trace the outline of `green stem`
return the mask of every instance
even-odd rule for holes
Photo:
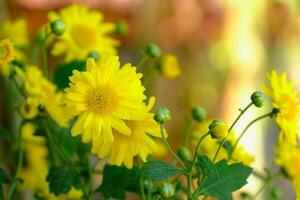
[[[187,175],[187,199],[190,200],[192,195],[191,187],[192,185],[192,177],[190,171]]]
[[[231,153],[229,154],[228,161],[232,158],[233,153],[237,146],[239,142],[248,129],[254,124],[259,121],[267,117],[272,117],[274,113],[273,109],[271,112],[267,113],[256,118],[249,123],[242,132],[238,138],[233,146]]]
[[[233,123],[228,130],[228,131],[227,135],[223,138],[214,156],[213,161],[214,163],[219,153],[227,138],[233,128],[238,121],[241,117],[253,104],[252,102],[246,106],[247,107],[242,110],[240,108],[240,113]]]
[[[23,148],[23,141],[21,129],[22,123],[21,124],[19,130],[18,142],[19,148],[18,162],[17,166],[17,170],[15,175],[13,179],[13,181],[11,187],[9,191],[8,198],[8,200],[11,200],[13,196],[14,190],[15,188],[20,175],[23,163],[23,157],[24,153]]]
[[[23,89],[20,87],[16,79],[16,77],[17,76],[13,75],[12,80],[15,86],[19,92],[22,96],[23,97],[26,99],[26,95],[27,96]]]
[[[196,146],[194,155],[191,167],[190,168],[189,172],[191,172],[196,162],[197,158],[198,150],[202,141],[208,136],[211,134],[208,132],[202,136],[198,141]]]
[[[143,71],[145,63],[148,59],[149,57],[148,56],[143,54],[142,56],[144,56],[142,58],[139,62],[137,66],[138,67],[139,71]]]
[[[188,118],[186,131],[185,134],[184,141],[184,145],[186,148],[189,144],[190,135],[192,128],[192,123],[193,125],[192,121],[193,122],[192,118]]]
[[[162,137],[163,141],[165,145],[168,149],[171,154],[174,158],[176,160],[180,163],[185,170],[186,172],[187,170],[187,169],[184,163],[177,155],[172,149],[167,140],[164,134],[163,127],[162,123],[161,125],[160,123],[160,130]]]
[[[139,181],[140,185],[141,199],[142,200],[146,200],[146,197],[144,187],[144,183],[143,178],[140,177]],[[138,164],[139,168],[142,168],[142,161],[139,157],[138,159]]]
[[[253,198],[254,199],[256,199],[260,193],[264,190],[266,186],[270,183],[276,178],[282,174],[279,172],[275,174],[274,175],[267,178],[264,183],[261,187],[256,193]]]

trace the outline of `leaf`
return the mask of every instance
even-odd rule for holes
[[[228,165],[226,160],[222,160],[215,164],[206,156],[198,156],[198,165],[203,174],[203,179],[201,184],[194,194],[192,199],[197,199],[199,195],[208,195],[213,196],[221,200],[232,200],[232,192],[233,192],[239,189],[247,183],[247,179],[252,172],[252,168],[246,166],[241,163],[237,163]]]
[[[226,140],[223,145],[222,147],[227,151],[228,155],[230,155],[231,154],[233,149],[233,145],[232,145],[231,141]]]
[[[72,61],[72,62],[60,65],[57,67],[54,76],[54,83],[57,85],[58,89],[63,89],[67,87],[69,83],[69,76],[71,76],[74,69],[81,71],[84,69],[85,63],[84,61]]]
[[[127,191],[131,191],[137,193],[139,193],[139,186],[140,170],[136,167],[131,168],[133,169],[128,169],[124,167],[113,166],[111,165],[106,165],[104,168],[103,175],[103,179],[102,183],[96,191],[101,192],[105,198],[108,198],[125,199],[125,192]]]
[[[48,174],[46,179],[49,183],[50,192],[55,194],[57,196],[60,194],[69,192],[72,187],[74,187],[78,189],[81,187],[81,180],[79,175],[75,170],[69,169],[62,167],[51,167]]]
[[[185,170],[172,165],[166,163],[162,161],[154,161],[146,163],[145,164],[140,175],[146,178],[148,178],[154,181],[158,181],[166,179],[171,177],[174,176],[185,173]]]
[[[1,168],[0,169],[0,199],[4,198],[3,197],[3,190],[2,186],[3,184],[7,184],[10,183],[10,180],[5,171]]]

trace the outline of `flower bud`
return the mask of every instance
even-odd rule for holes
[[[166,199],[168,199],[174,196],[175,192],[175,190],[172,184],[170,183],[163,183],[163,184],[160,191],[161,191],[162,196]]]
[[[264,94],[262,92],[258,91],[254,92],[251,96],[251,100],[253,104],[257,107],[262,107],[264,104]]]
[[[182,160],[187,161],[187,160],[191,160],[192,157],[191,156],[190,151],[185,147],[183,146],[179,148],[177,152],[177,154]]]
[[[278,187],[275,187],[271,188],[271,195],[273,198],[274,199],[282,199],[282,192]]]
[[[115,30],[116,34],[121,36],[127,34],[128,32],[128,25],[123,21],[119,21],[115,23],[116,30],[115,28]]]
[[[167,108],[163,107],[161,107],[157,109],[154,114],[153,119],[160,124],[163,124],[171,120],[171,116],[170,112]]]
[[[146,48],[146,54],[151,57],[153,58],[157,57],[161,55],[161,51],[159,47],[155,44],[149,44]]]
[[[218,120],[213,120],[211,124],[209,126],[209,131],[212,138],[224,139],[223,138],[228,134],[228,128],[227,124],[224,121],[220,120],[216,119]]]
[[[205,120],[207,114],[206,113],[205,109],[201,107],[195,107],[197,108],[193,108],[192,111],[192,115],[195,120],[199,122],[203,122],[201,121]]]
[[[100,54],[96,51],[91,51],[90,53],[89,51],[87,58],[91,58],[90,57],[94,59],[96,61],[98,61],[100,58]]]
[[[63,20],[59,19],[56,20],[50,23],[51,32],[55,35],[58,36],[64,35],[63,34],[65,31],[65,24]]]

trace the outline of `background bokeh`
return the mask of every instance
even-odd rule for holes
[[[179,0],[66,0],[0,0],[0,22],[8,18],[13,19],[20,17],[26,18],[29,22],[28,30],[33,40],[33,33],[46,22],[47,12],[51,9],[57,9],[72,2],[83,2],[89,4],[93,8],[101,10],[109,21],[123,20],[127,22],[130,30],[128,35],[120,38],[122,43],[119,49],[122,63],[129,62],[137,64],[141,56],[140,52],[150,41],[158,44],[164,53],[173,53],[178,56],[182,73],[176,80],[169,80],[162,77],[156,72],[149,75],[146,82],[148,94],[157,97],[156,105],[164,105],[171,110],[173,119],[168,128],[171,143],[176,146],[182,142],[184,128],[192,106],[202,106],[207,109],[210,118],[221,118],[231,123],[238,114],[238,109],[247,105],[252,92],[260,89],[261,83],[265,81],[265,75],[273,69],[288,73],[289,78],[294,80],[299,91],[300,85],[300,4],[297,0]],[[262,171],[265,166],[273,168],[273,144],[275,143],[278,130],[274,124],[270,124],[266,120],[254,126],[250,129],[242,141],[248,150],[257,156],[254,166]],[[239,133],[250,119],[265,111],[258,109],[253,109],[236,125],[236,132]],[[294,199],[294,195],[291,185],[286,181],[280,179],[276,183],[284,189],[284,199]],[[3,89],[0,85],[0,115],[1,123],[5,124],[7,113],[11,111],[4,107]],[[253,178],[248,186],[250,191],[255,191],[262,183]],[[52,58],[50,65],[54,68],[58,61]],[[147,67],[152,67],[150,62]]]

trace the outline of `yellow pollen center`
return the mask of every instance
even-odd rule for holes
[[[98,36],[96,31],[92,28],[88,26],[83,24],[78,24],[80,25],[76,25],[71,28],[71,35],[78,45],[85,48],[93,48],[97,42],[97,38]]]
[[[112,110],[116,107],[118,102],[117,99],[118,99],[116,94],[115,93],[110,87],[106,86],[104,87],[98,87],[90,91],[87,97],[87,104],[89,109],[94,112],[100,114],[110,114]]]

